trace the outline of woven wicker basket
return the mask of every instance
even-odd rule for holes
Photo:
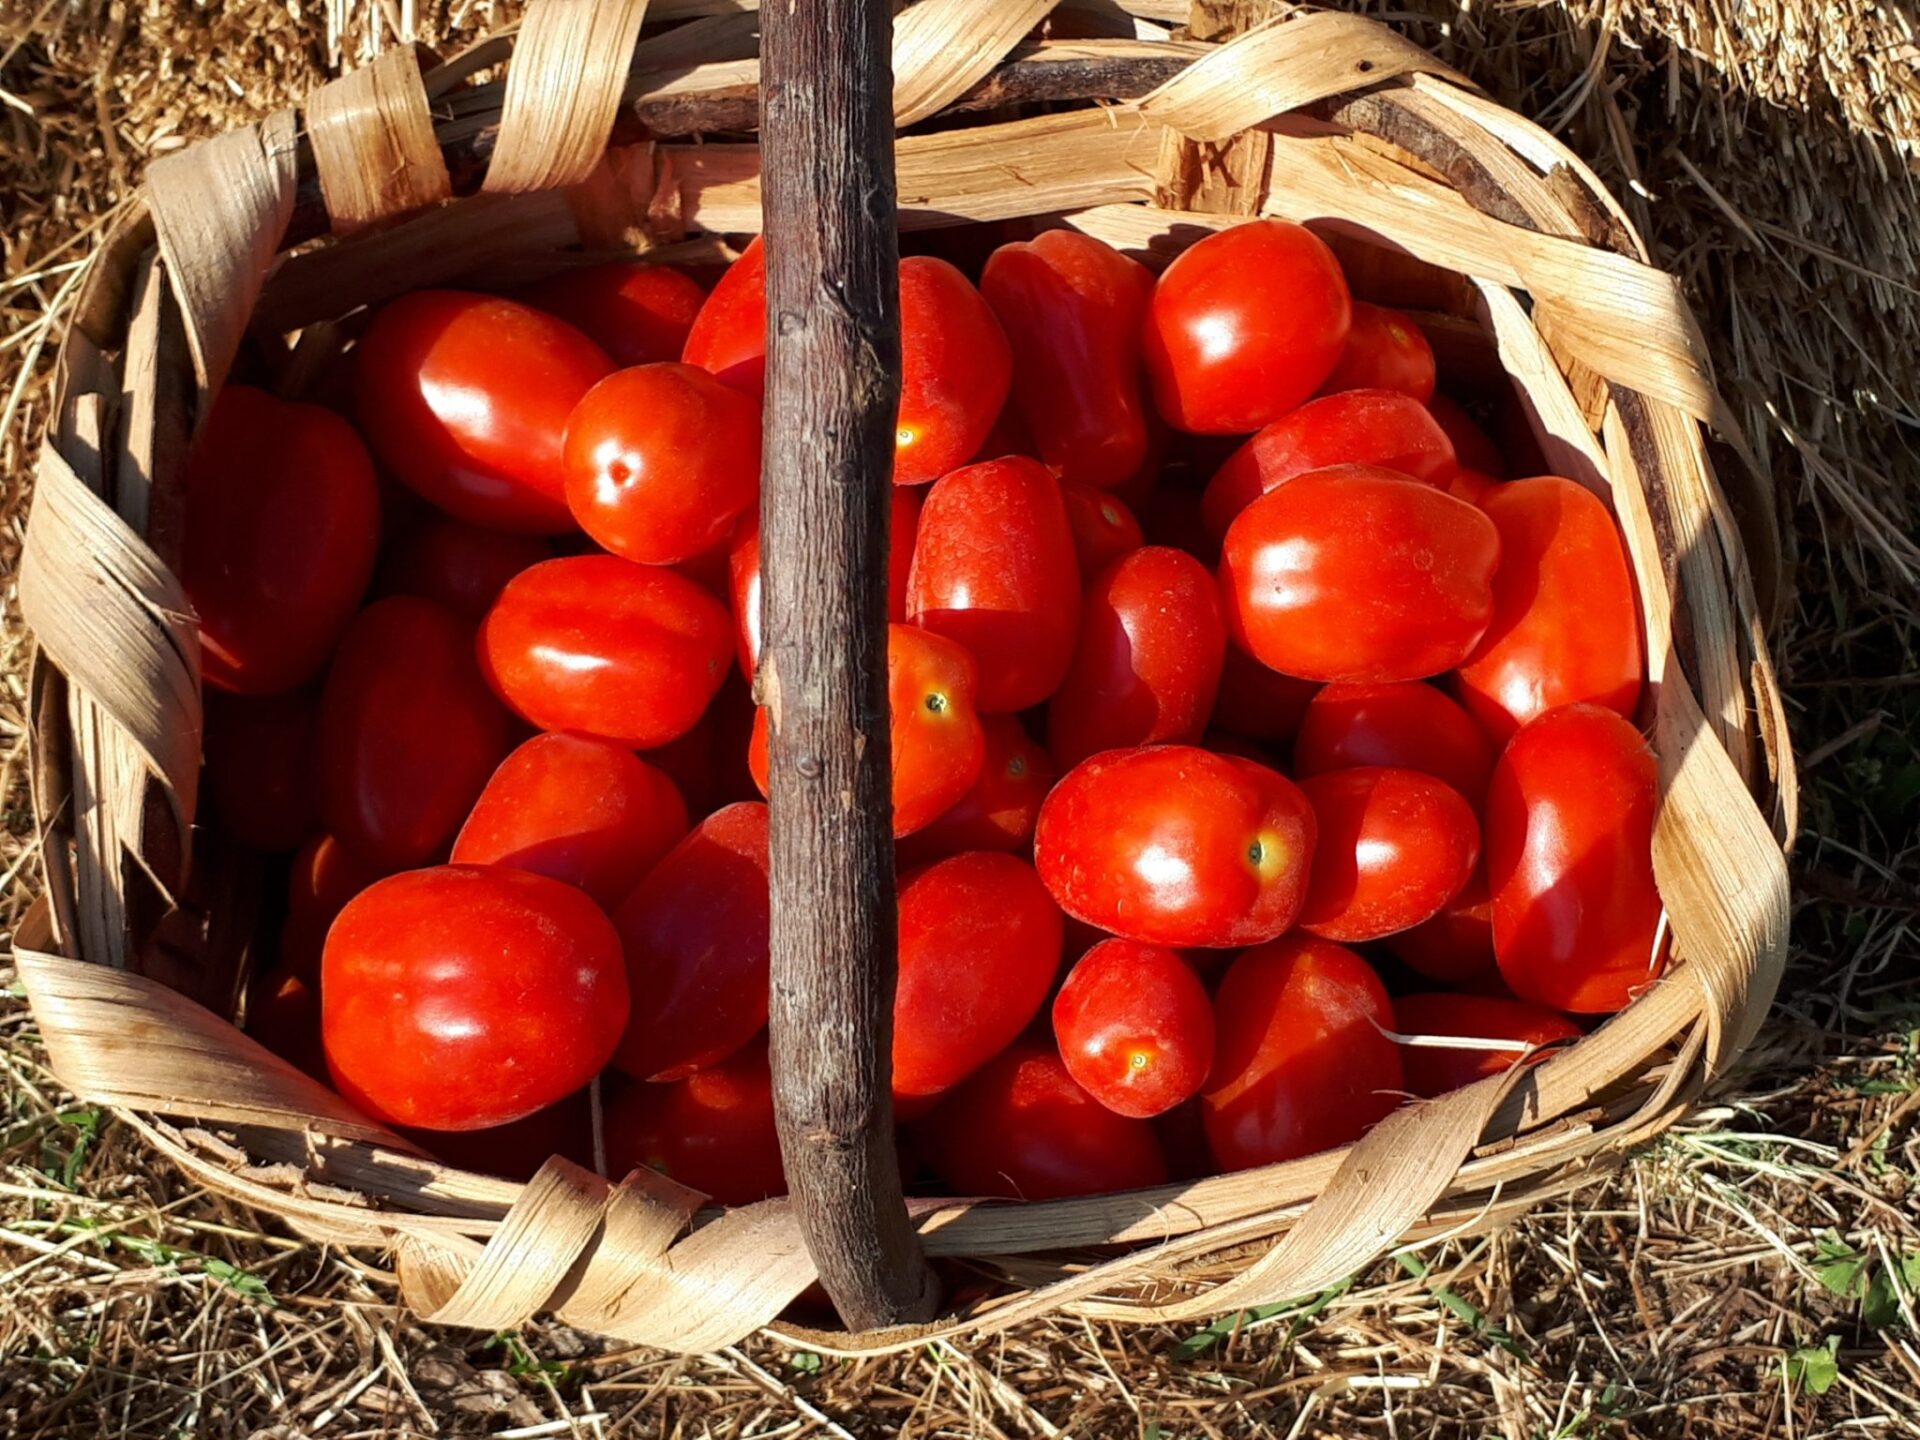
[[[778,1318],[815,1274],[786,1200],[726,1211],[647,1171],[610,1182],[556,1159],[524,1187],[438,1165],[231,1027],[258,881],[244,855],[194,823],[201,713],[196,626],[178,580],[181,464],[194,428],[243,344],[291,366],[335,350],[358,308],[425,284],[505,284],[618,248],[664,259],[725,255],[722,239],[760,228],[758,148],[698,138],[752,130],[758,77],[754,12],[699,0],[536,0],[523,25],[446,64],[402,47],[284,113],[161,160],[88,269],[64,348],[20,580],[22,607],[40,642],[32,690],[35,801],[44,839],[45,896],[19,938],[18,964],[60,1080],[90,1102],[109,1106],[196,1180],[327,1240],[390,1248],[405,1301],[425,1319],[497,1330],[539,1311],[627,1340],[697,1352],[771,1326],[828,1351],[871,1351],[1058,1311],[1117,1321],[1196,1317],[1319,1291],[1397,1245],[1489,1227],[1573,1186],[1673,1122],[1750,1038],[1776,987],[1786,936],[1794,779],[1763,629],[1778,574],[1767,503],[1717,397],[1701,338],[1672,278],[1652,266],[1625,213],[1578,158],[1386,28],[1339,14],[1290,14],[1211,43],[1219,6],[1188,11],[1170,0],[919,0],[895,22],[897,174],[903,228],[1040,218],[1091,232],[1157,265],[1208,231],[1260,213],[1308,222],[1335,244],[1361,295],[1420,311],[1450,373],[1511,379],[1551,468],[1595,489],[1619,517],[1640,589],[1652,683],[1642,718],[1660,758],[1663,797],[1654,850],[1672,951],[1665,979],[1597,1032],[1525,1073],[1400,1110],[1349,1150],[1152,1191],[1046,1203],[910,1201],[926,1252],[1003,1278],[1001,1289],[933,1326],[859,1335],[798,1330]],[[1031,99],[1094,101],[1013,120],[1005,107]],[[1735,499],[1708,463],[1709,426]]]

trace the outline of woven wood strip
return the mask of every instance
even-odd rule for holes
[[[420,48],[405,44],[387,51],[368,65],[318,89],[308,100],[304,113],[319,179],[335,234],[346,234],[400,214],[436,204],[452,196],[452,182],[436,138],[422,75]]]
[[[532,0],[521,23],[501,112],[499,140],[482,186],[485,191],[499,193],[554,189],[583,181],[604,153],[626,84],[629,65],[647,9],[647,0]]]

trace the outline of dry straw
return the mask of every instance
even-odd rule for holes
[[[1282,1300],[1327,1287],[1392,1247],[1493,1225],[1570,1188],[1675,1121],[1753,1034],[1782,968],[1795,783],[1762,625],[1779,565],[1767,533],[1742,542],[1752,479],[1674,280],[1651,265],[1626,215],[1575,156],[1386,29],[1351,16],[1287,13],[1213,44],[1214,6],[1195,13],[1161,0],[918,0],[896,22],[896,112],[903,122],[967,115],[901,135],[897,164],[902,225],[919,227],[1030,217],[1095,233],[1157,265],[1209,230],[1258,213],[1307,221],[1333,241],[1366,293],[1419,308],[1464,373],[1511,377],[1550,464],[1606,497],[1621,522],[1640,589],[1651,674],[1647,712],[1664,786],[1654,859],[1670,922],[1668,974],[1622,1014],[1530,1071],[1400,1110],[1349,1150],[1152,1191],[1045,1203],[912,1201],[927,1251],[1007,1276],[1002,1292],[929,1328],[859,1337],[795,1331],[778,1318],[814,1273],[784,1200],[727,1211],[648,1171],[611,1182],[555,1158],[525,1187],[441,1166],[228,1025],[251,931],[247,864],[194,822],[200,707],[196,628],[177,579],[179,474],[193,425],[248,338],[269,358],[336,343],[360,308],[417,285],[535,275],[614,242],[659,258],[719,253],[720,238],[759,228],[758,149],[699,136],[749,126],[756,74],[752,7],[690,0],[536,0],[519,32],[426,71],[408,49],[321,90],[302,112],[313,164],[302,167],[290,112],[162,160],[91,266],[61,359],[19,589],[40,646],[33,682],[35,802],[45,837],[46,896],[19,935],[18,966],[60,1080],[86,1101],[113,1107],[193,1178],[323,1238],[392,1248],[406,1301],[425,1318],[497,1330],[541,1311],[632,1341],[697,1352],[771,1326],[827,1350],[874,1351],[1057,1311],[1116,1320],[1169,1320]],[[993,104],[1042,98],[1100,102],[996,120]],[[1717,477],[1707,460],[1706,426],[1733,444],[1734,468]]]

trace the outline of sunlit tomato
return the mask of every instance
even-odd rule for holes
[[[932,256],[909,256],[900,261],[901,397],[897,421],[894,480],[902,485],[924,484],[964,464],[979,451],[1007,399],[1011,378],[1011,353],[1005,336],[984,298],[957,268]]]
[[[321,1035],[321,1013],[317,963],[312,977],[302,976],[283,966],[254,976],[248,988],[244,1031],[269,1051],[324,1084],[329,1081]]]
[[[1511,473],[1497,445],[1459,404],[1444,394],[1436,392],[1427,402],[1428,409],[1452,443],[1459,465],[1481,473],[1495,481],[1506,479]]]
[[[1390,390],[1405,394],[1424,405],[1434,394],[1437,367],[1430,342],[1408,315],[1400,311],[1355,300],[1351,307],[1351,323],[1346,344],[1339,360],[1321,388],[1328,393],[1366,389]]]
[[[1060,489],[1067,510],[1079,572],[1083,580],[1093,577],[1120,556],[1140,547],[1145,542],[1140,524],[1126,504],[1113,495],[1082,484],[1062,482]]]
[[[473,626],[435,602],[404,596],[381,600],[360,613],[343,637],[321,696],[319,732],[321,814],[330,833],[368,865],[390,871],[424,863],[441,854],[510,745],[511,719],[485,685],[473,656]]]
[[[1376,939],[1413,927],[1435,916],[1468,883],[1480,858],[1480,832],[1473,808],[1457,791],[1431,775],[1405,769],[1366,766],[1302,778],[1300,785],[1314,808],[1318,835],[1308,892],[1299,917],[1299,927],[1323,938],[1349,943]]]
[[[304,684],[320,672],[368,586],[379,536],[380,510],[373,461],[348,423],[319,406],[284,402],[251,387],[231,385],[222,390],[185,470],[186,508],[182,582],[200,622],[203,676],[215,688],[250,694],[279,694]]]
[[[1396,1031],[1407,1036],[1451,1036],[1514,1042],[1510,1047],[1449,1048],[1403,1043],[1400,1052],[1406,1088],[1416,1095],[1430,1097],[1449,1092],[1487,1076],[1502,1074],[1515,1063],[1537,1063],[1544,1053],[1527,1054],[1529,1048],[1581,1038],[1581,1027],[1553,1011],[1514,1000],[1444,993],[1420,993],[1395,997]]]
[[[1475,719],[1498,741],[1506,741],[1520,725],[1544,712],[1571,703],[1592,701],[1630,717],[1638,703],[1644,670],[1635,590],[1618,530],[1602,501],[1576,482],[1551,476],[1507,482],[1481,504],[1500,533],[1501,563],[1494,584],[1494,614],[1482,640],[1460,668],[1458,692]]]
[[[1444,488],[1455,497],[1477,506],[1482,504],[1500,484],[1480,472],[1457,466],[1447,480]]]
[[[1056,900],[1069,915],[1125,938],[1172,946],[1222,947],[1251,944],[1278,936],[1293,924],[1304,897],[1314,849],[1315,821],[1306,797],[1289,779],[1259,764],[1180,745],[1167,745],[1098,754],[1065,774],[1042,806],[1036,834],[1036,867]]]
[[[451,858],[455,863],[502,864],[552,877],[583,889],[604,908],[618,904],[688,830],[687,806],[666,774],[614,743],[576,735],[544,734],[523,743],[505,759],[491,777],[453,844]]]
[[[265,852],[295,850],[320,827],[313,772],[317,753],[317,710],[315,694],[307,690],[287,695],[252,698],[210,694],[206,701],[204,755],[207,788],[224,827],[242,844]]]
[[[562,557],[530,568],[511,580],[480,627],[478,650],[483,671],[496,692],[524,719],[543,729],[589,734],[635,748],[660,746],[692,728],[716,693],[728,669],[731,627],[725,607],[705,590],[675,572],[606,555]]]
[[[1442,488],[1456,466],[1451,443],[1425,408],[1405,395],[1378,389],[1348,391],[1316,399],[1262,429],[1232,454],[1209,481],[1202,502],[1202,517],[1209,533],[1217,540],[1224,536],[1236,516],[1261,495],[1305,473],[1337,465],[1366,464]]]
[[[420,495],[457,518],[494,528],[537,533],[560,533],[574,527],[564,501],[562,439],[568,415],[584,394],[615,367],[606,353],[576,329],[551,315],[504,298],[448,290],[422,290],[383,306],[356,346],[356,403],[360,422],[380,463]]]
[[[602,911],[579,890],[546,877],[501,867],[444,866],[395,875],[368,888],[344,907],[327,937],[321,984],[324,1040],[329,1068],[339,1090],[378,1120],[430,1130],[472,1130],[511,1123],[582,1088],[607,1063],[627,1019],[628,991],[618,936]]]
[[[1599,705],[1579,704],[1548,712],[1520,729],[1496,764],[1486,808],[1487,862],[1495,952],[1502,975],[1518,998],[1579,1013],[1608,1013],[1622,1008],[1660,973],[1654,946],[1661,908],[1650,853],[1658,800],[1658,767],[1651,751],[1631,723]]]
[[[1058,483],[1039,462],[1023,457],[1005,457],[951,471],[931,488],[921,514],[906,602],[911,623],[964,645],[979,666],[978,706],[983,713],[1015,712],[1041,702],[1060,685],[1072,657],[1080,609],[1080,581],[1070,525]]]
[[[1294,745],[1294,773],[1297,778],[1362,766],[1385,766],[1415,770],[1438,777],[1476,806],[1483,799],[1496,753],[1470,716],[1444,693],[1425,682],[1409,681],[1366,685],[1337,684],[1324,687],[1307,706]]]
[[[1182,253],[1161,275],[1151,296],[1144,327],[1144,355],[1159,413],[1177,429],[1210,434],[1249,433],[1294,409],[1319,389],[1341,356],[1350,326],[1350,299],[1339,263],[1325,244],[1300,225],[1272,219],[1248,222],[1209,236]]]
[[[958,855],[905,876],[899,888],[899,971],[894,1006],[892,1081],[895,1098],[905,1104],[948,1090],[1010,1044],[1040,1012],[1059,970],[1063,940],[1061,915],[1030,865],[1013,856],[988,851]]]
[[[387,551],[379,569],[379,587],[382,594],[414,595],[440,602],[474,623],[483,618],[507,583],[519,572],[554,556],[553,546],[544,538],[478,527],[437,512],[426,512],[419,523],[409,526]]]
[[[1399,1105],[1403,1085],[1399,1046],[1384,1033],[1394,1026],[1392,1004],[1377,975],[1360,956],[1338,944],[1305,936],[1288,936],[1243,952],[1228,969],[1215,998],[1216,1037],[1214,1070],[1201,1098],[1209,1144],[1221,1169],[1231,1171],[1302,1157],[1354,1141]]]
[[[670,266],[623,261],[561,271],[520,291],[520,299],[571,324],[597,343],[620,367],[679,360],[692,326],[706,299],[706,291],[691,276]]]
[[[731,388],[758,400],[765,390],[766,284],[765,254],[762,237],[756,236],[716,283],[695,316],[679,359],[706,370]]]
[[[756,403],[696,366],[666,362],[616,371],[588,390],[567,421],[563,460],[566,501],[576,521],[600,546],[627,559],[654,565],[678,564],[720,545],[757,498],[761,451],[760,415]]]
[[[707,818],[661,860],[613,914],[626,955],[626,971],[633,998],[631,1018],[613,1061],[638,1079],[675,1080],[728,1057],[752,1039],[767,1022],[769,957],[768,815],[764,804],[745,802],[725,807]]]
[[[1174,950],[1115,938],[1094,946],[1076,964],[1052,1004],[1052,1026],[1063,1062],[1073,1078],[1106,1108],[1133,1118],[1152,1118],[1196,1095],[1206,1081],[1213,1058],[1214,1022],[1211,1001],[1194,968]]]
[[[672,1083],[632,1085],[606,1108],[604,1124],[609,1175],[616,1179],[639,1167],[651,1168],[728,1206],[745,1205],[787,1192],[778,1139],[766,1042],[755,1041],[725,1060]]]
[[[1094,578],[1084,598],[1078,638],[1071,666],[1048,706],[1049,749],[1063,771],[1098,751],[1166,741],[1197,742],[1205,728],[1217,694],[1226,644],[1216,585],[1203,565],[1182,551],[1155,546],[1131,551]]]
[[[1386,938],[1387,948],[1409,968],[1430,979],[1446,983],[1462,983],[1496,973],[1492,933],[1491,904],[1482,867],[1477,869],[1464,888],[1436,915],[1418,925]]]
[[[521,1182],[529,1181],[550,1158],[557,1155],[590,1170],[593,1165],[592,1109],[588,1092],[582,1089],[553,1105],[506,1125],[461,1132],[417,1132],[413,1137],[441,1161],[457,1168]]]
[[[1003,245],[986,261],[979,286],[1013,345],[1014,397],[1037,443],[1037,454],[1065,480],[1104,488],[1120,482],[1138,467],[1148,451],[1140,355],[1141,327],[1154,279],[1147,269],[1096,238],[1068,230],[1048,230],[1029,241]]]
[[[1281,745],[1294,738],[1309,703],[1320,688],[1316,683],[1275,672],[1230,641],[1225,650],[1221,681],[1210,724],[1227,733],[1272,745]]]
[[[1298,477],[1254,502],[1233,522],[1224,549],[1220,576],[1229,634],[1248,652],[1277,671],[1309,679],[1363,683],[1418,679],[1453,668],[1471,652],[1493,615],[1493,580],[1501,547],[1493,524],[1478,509],[1430,486],[1373,466],[1341,466]]]
[[[289,877],[286,913],[281,932],[281,967],[317,985],[326,934],[336,916],[349,900],[388,872],[365,864],[330,835],[320,835],[307,842],[294,856]]]
[[[930,824],[900,841],[895,853],[903,864],[919,864],[969,851],[1022,851],[1031,839],[1042,802],[1058,775],[1047,750],[1031,739],[1016,716],[983,716],[984,756],[978,777],[964,796]]]
[[[1052,1046],[1024,1040],[1005,1051],[958,1088],[915,1127],[915,1137],[928,1162],[954,1194],[1044,1200],[1138,1189],[1165,1183],[1168,1169],[1152,1123],[1122,1116],[1101,1105],[1074,1081]]]

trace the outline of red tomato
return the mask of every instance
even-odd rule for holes
[[[1499,483],[1479,472],[1457,466],[1443,488],[1456,497],[1476,506],[1483,505],[1487,498],[1499,487]]]
[[[588,1091],[581,1090],[553,1105],[506,1125],[464,1132],[419,1132],[412,1136],[444,1163],[470,1171],[526,1183],[556,1154],[588,1169],[593,1166],[592,1112]]]
[[[1105,488],[1121,482],[1140,465],[1148,449],[1140,354],[1142,322],[1154,282],[1150,271],[1096,238],[1068,230],[1047,230],[1030,241],[1003,245],[985,262],[980,287],[1013,345],[1014,399],[1038,444],[1037,454],[1066,481]]]
[[[1052,1005],[1052,1024],[1062,1060],[1072,1077],[1105,1107],[1121,1115],[1144,1119],[1159,1115],[1197,1094],[1207,1079],[1213,1056],[1214,1024],[1210,998],[1192,966],[1174,950],[1115,938],[1096,945],[1074,966]]]
[[[684,798],[691,816],[699,817],[732,802],[762,798],[750,771],[748,751],[757,712],[747,682],[736,672],[730,672],[699,723],[676,740],[644,752],[643,758],[667,774]]]
[[[1409,316],[1401,311],[1353,300],[1349,333],[1342,355],[1321,388],[1327,394],[1369,388],[1403,393],[1424,405],[1435,393],[1436,363],[1430,342]]]
[[[631,1018],[613,1060],[623,1071],[643,1080],[676,1080],[734,1054],[765,1026],[768,1014],[769,922],[767,808],[756,801],[727,806],[708,817],[659,862],[613,914],[624,950],[633,1003]]]
[[[1365,683],[1418,679],[1452,668],[1472,652],[1493,614],[1493,579],[1501,548],[1493,524],[1479,510],[1436,489],[1373,466],[1340,466],[1302,476],[1261,497],[1235,520],[1225,543],[1220,578],[1230,636],[1251,654],[1275,670],[1308,679]]]
[[[696,314],[679,359],[707,370],[726,385],[758,401],[765,388],[766,291],[765,253],[762,238],[757,235],[717,282]]]
[[[1383,766],[1414,770],[1438,777],[1476,806],[1483,799],[1496,754],[1469,714],[1439,690],[1422,681],[1364,685],[1337,684],[1324,687],[1307,706],[1294,745],[1294,773],[1298,778],[1354,767]]]
[[[1352,943],[1376,939],[1411,928],[1437,915],[1468,883],[1480,858],[1480,833],[1473,809],[1457,791],[1430,775],[1407,769],[1364,767],[1313,776],[1300,781],[1316,815],[1318,837],[1310,884],[1298,922],[1301,928],[1326,939]]]
[[[1201,1098],[1209,1144],[1222,1170],[1240,1170],[1314,1154],[1355,1140],[1397,1107],[1403,1082],[1399,1046],[1384,1033],[1395,1025],[1391,1002],[1377,975],[1359,955],[1337,944],[1304,936],[1288,936],[1243,952],[1230,967],[1215,998],[1216,1039],[1214,1071]]]
[[[1141,526],[1127,505],[1116,497],[1086,485],[1062,481],[1060,489],[1067,510],[1079,573],[1083,579],[1095,576],[1110,563],[1145,543]]]
[[[248,987],[244,1032],[269,1051],[323,1084],[329,1081],[321,1035],[321,1007],[317,983],[284,967],[256,974]],[[317,966],[310,979],[318,982]]]
[[[324,1040],[329,1068],[340,1092],[380,1121],[431,1130],[473,1130],[511,1123],[582,1088],[609,1061],[626,1020],[629,993],[617,934],[600,909],[580,891],[546,877],[502,867],[443,866],[393,876],[371,886],[344,907],[327,937],[321,985]]]
[[[483,618],[507,583],[518,573],[554,556],[553,546],[543,538],[481,528],[436,512],[428,512],[419,524],[411,526],[388,550],[380,570],[381,593],[413,595],[437,601],[476,624]]]
[[[213,687],[246,694],[276,694],[299,687],[319,674],[362,598],[372,573],[380,526],[378,490],[371,458],[350,425],[322,407],[284,402],[251,387],[231,385],[222,390],[186,468],[183,586],[200,622],[203,676]]]
[[[705,301],[707,292],[690,275],[667,265],[632,262],[613,262],[589,267],[563,270],[524,289],[518,298],[573,325],[602,347],[616,364],[625,367],[680,359],[692,326]]]
[[[1443,393],[1435,393],[1427,402],[1427,408],[1452,443],[1459,465],[1482,473],[1495,481],[1506,479],[1511,473],[1497,445],[1460,405]]]
[[[1230,640],[1226,647],[1220,686],[1210,723],[1218,729],[1237,736],[1274,745],[1293,740],[1309,703],[1320,688],[1316,683],[1277,673],[1252,657]]]
[[[573,731],[644,749],[664,744],[691,729],[712,700],[727,672],[730,624],[725,608],[702,588],[673,571],[604,555],[563,557],[530,568],[509,583],[479,629],[480,666],[497,693],[526,720],[543,729]]]
[[[983,762],[978,777],[964,796],[933,822],[899,842],[895,853],[903,864],[924,863],[969,851],[1023,851],[1031,840],[1041,804],[1058,775],[1046,750],[1031,739],[1016,717],[1001,715],[982,718],[985,741]]]
[[[1582,1037],[1581,1027],[1554,1012],[1519,1001],[1444,993],[1419,993],[1395,998],[1396,1030],[1406,1036],[1454,1036],[1518,1042],[1511,1047],[1447,1048],[1402,1043],[1401,1060],[1407,1090],[1427,1098],[1455,1090],[1487,1076],[1502,1074],[1515,1063],[1537,1063],[1545,1053],[1526,1054],[1528,1048]]]
[[[617,371],[588,390],[567,421],[563,458],[566,501],[576,521],[601,546],[625,559],[665,566],[686,561],[722,544],[757,498],[761,453],[760,415],[755,403],[696,366],[664,362]]]
[[[1035,839],[1038,872],[1063,910],[1078,919],[1125,938],[1172,946],[1226,947],[1256,943],[1279,935],[1293,924],[1304,896],[1315,843],[1314,818],[1305,795],[1287,778],[1256,763],[1180,745],[1163,745],[1096,755],[1065,775],[1042,806]]]
[[[545,313],[504,298],[447,290],[420,290],[381,308],[356,347],[356,401],[360,422],[380,462],[422,497],[459,518],[492,528],[538,533],[560,533],[574,527],[564,501],[562,442],[567,417],[584,394],[615,367],[604,351],[573,327]]]
[[[1077,645],[1067,676],[1048,705],[1049,749],[1063,771],[1099,751],[1165,741],[1194,742],[1203,734],[1217,694],[1226,643],[1216,586],[1202,564],[1182,551],[1156,546],[1135,550],[1116,561],[1092,581],[1083,604]]]
[[[787,1192],[775,1122],[771,1076],[765,1042],[754,1042],[722,1062],[673,1083],[631,1085],[606,1108],[604,1123],[609,1174],[616,1179],[644,1165],[703,1193],[724,1206],[743,1206]]]
[[[1024,457],[1007,457],[954,470],[930,490],[921,514],[906,603],[911,623],[964,645],[979,665],[978,705],[985,714],[1019,711],[1045,700],[1061,683],[1072,657],[1080,607],[1080,582],[1070,525],[1058,483],[1040,463]]]
[[[374,603],[359,615],[343,637],[322,693],[319,724],[320,807],[327,829],[365,864],[388,872],[424,863],[441,854],[511,744],[511,719],[487,688],[473,659],[473,627],[439,604],[414,597],[394,597]]]
[[[957,1089],[916,1127],[916,1137],[929,1164],[955,1194],[1039,1200],[1139,1189],[1166,1182],[1166,1161],[1152,1123],[1119,1115],[1099,1104],[1074,1081],[1050,1045],[1025,1040],[1009,1048]]]
[[[1500,533],[1501,565],[1494,582],[1494,615],[1481,641],[1459,670],[1459,694],[1474,718],[1499,742],[1540,713],[1571,703],[1593,701],[1630,717],[1638,704],[1644,671],[1636,594],[1619,533],[1604,504],[1578,483],[1551,476],[1508,482],[1485,500],[1482,507]]]
[[[1435,916],[1412,928],[1386,938],[1387,948],[1406,966],[1429,979],[1451,984],[1466,983],[1495,973],[1490,899],[1482,867],[1477,869],[1464,888]]]
[[[1151,298],[1144,327],[1144,355],[1159,413],[1176,429],[1209,434],[1249,433],[1296,408],[1319,389],[1342,355],[1350,325],[1350,297],[1338,261],[1324,243],[1299,224],[1260,219],[1212,234],[1182,253],[1160,276]]]
[[[895,1099],[907,1103],[941,1093],[974,1072],[1013,1041],[1040,1012],[1059,970],[1063,942],[1062,917],[1031,867],[1010,854],[976,852],[955,856],[905,876],[899,888],[899,965],[894,1007],[892,1082]]]
[[[281,930],[280,966],[311,983],[318,983],[324,943],[328,929],[346,903],[387,872],[363,863],[330,835],[320,835],[307,842],[293,858],[288,887],[286,914]]]
[[[1495,952],[1503,977],[1518,998],[1576,1013],[1608,1013],[1621,1009],[1660,973],[1654,946],[1661,910],[1650,853],[1658,803],[1658,768],[1653,754],[1631,723],[1599,705],[1579,704],[1546,713],[1517,732],[1496,765],[1486,804],[1487,862]]]
[[[607,909],[621,901],[688,830],[687,806],[666,774],[612,742],[574,735],[542,734],[520,745],[495,770],[454,842],[451,858],[455,863],[507,865],[574,884]]]
[[[318,807],[313,784],[316,753],[317,710],[315,694],[303,691],[281,696],[246,698],[211,693],[206,700],[204,754],[207,788],[226,829],[245,846],[268,852],[294,851],[319,828]]]
[[[908,256],[899,262],[899,281],[902,355],[894,475],[896,484],[913,485],[931,481],[964,464],[980,450],[1009,394],[1012,359],[1007,340],[986,301],[957,268],[932,256]]]

